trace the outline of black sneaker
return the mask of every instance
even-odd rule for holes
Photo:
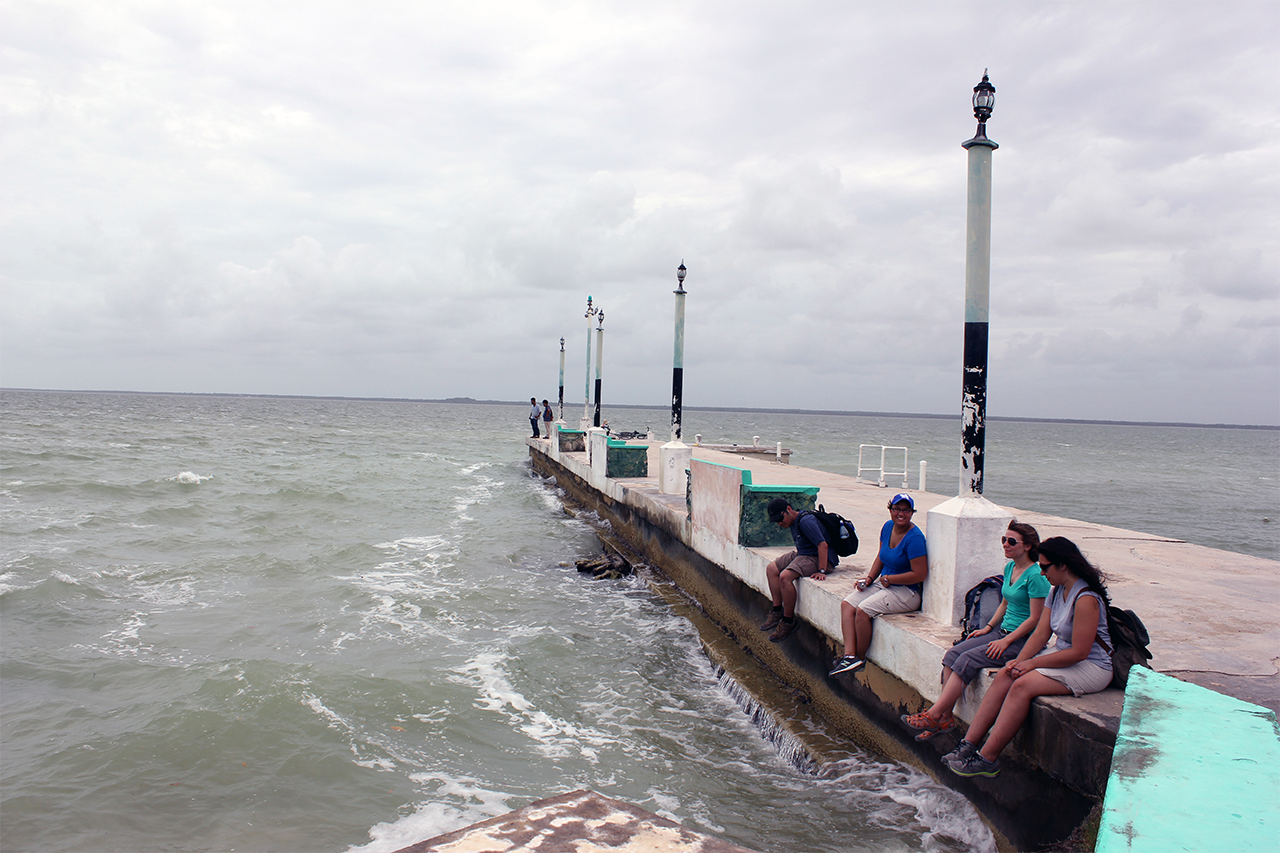
[[[865,664],[864,660],[856,656],[850,655],[845,655],[837,660],[835,664],[829,672],[829,676],[833,676],[862,668]]]
[[[985,777],[997,777],[1000,772],[1000,765],[998,756],[994,761],[988,761],[977,751],[962,760],[957,760],[949,763],[950,769],[958,775],[968,777],[980,776]]]

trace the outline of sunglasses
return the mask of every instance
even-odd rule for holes
[[[1017,546],[1021,543],[1017,539],[1010,537],[1005,537],[1001,536],[1001,544],[1006,544],[1012,546]]]
[[[1048,569],[1052,568],[1052,564],[1047,564],[1040,563],[1039,565],[1040,571],[1042,575],[1047,574]]]

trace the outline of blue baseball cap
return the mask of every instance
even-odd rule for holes
[[[908,493],[899,493],[892,498],[889,502],[890,507],[902,502],[906,502],[914,511],[915,507],[913,498]]]

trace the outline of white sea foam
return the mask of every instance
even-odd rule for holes
[[[206,476],[198,475],[190,471],[184,471],[172,477],[168,478],[168,481],[183,484],[198,485],[205,481],[212,479],[212,475]]]
[[[480,695],[477,702],[481,707],[504,714],[511,718],[511,726],[529,737],[543,755],[553,758],[576,755],[594,764],[598,761],[598,749],[616,741],[615,737],[599,729],[581,725],[539,709],[511,684],[499,664],[507,656],[495,651],[488,651],[476,656],[463,669],[472,685],[479,687]]]
[[[330,728],[347,733],[351,732],[351,726],[341,715],[329,708],[317,697],[310,694],[305,694],[301,702],[318,715],[327,720]]]
[[[413,813],[393,821],[379,823],[370,828],[369,833],[371,840],[368,844],[350,847],[346,853],[388,853],[511,811],[512,795],[482,787],[475,780],[423,773],[410,775],[414,782],[430,788],[433,801],[418,804]]]
[[[390,542],[380,543],[373,546],[378,549],[400,553],[405,552],[430,551],[441,548],[448,544],[448,540],[440,536],[421,536],[419,537],[404,537]]]
[[[152,651],[152,646],[140,642],[140,631],[146,624],[147,613],[143,611],[134,611],[125,617],[120,625],[102,636],[102,643],[79,646],[101,654],[116,657],[138,657],[144,653]]]
[[[10,571],[6,571],[0,575],[0,595],[4,595],[10,593],[32,588],[37,583],[22,584],[16,582],[19,576],[16,572]]]
[[[900,829],[914,820],[925,830],[922,837],[925,850],[953,850],[955,845],[946,843],[947,838],[953,839],[965,848],[973,850],[995,850],[994,838],[971,805],[962,795],[941,785],[914,768],[860,757],[836,763],[825,769],[823,775],[838,783],[839,795],[867,811],[871,822],[889,829]]]

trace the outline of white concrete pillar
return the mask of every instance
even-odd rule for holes
[[[549,431],[548,435],[549,443],[547,454],[552,460],[559,462],[560,457],[559,448],[559,432],[564,423],[560,421],[554,421],[548,424]]]
[[[963,614],[965,593],[981,579],[1000,572],[1006,562],[999,540],[1013,516],[1010,512],[979,495],[975,497],[955,497],[928,511],[926,529],[929,569],[929,575],[924,587],[923,613],[941,624],[958,625]]]
[[[686,470],[689,466],[693,450],[678,439],[665,444],[660,447],[660,468],[659,477],[660,493],[672,495],[679,494],[685,494],[687,481]]]
[[[598,490],[604,491],[607,477],[607,462],[608,434],[603,428],[592,427],[587,430],[586,441],[589,457],[589,462],[591,473],[591,486]]]

